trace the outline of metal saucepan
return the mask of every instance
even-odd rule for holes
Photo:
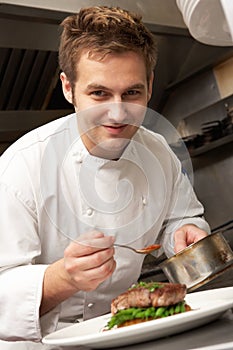
[[[192,291],[205,284],[233,266],[233,251],[221,232],[217,232],[209,235],[195,243],[194,243],[175,255],[159,264],[168,280],[173,283],[182,283],[186,284],[188,291]]]

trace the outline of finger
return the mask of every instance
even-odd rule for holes
[[[96,289],[98,285],[111,276],[114,271],[116,267],[116,263],[114,259],[111,259],[104,264],[98,267],[84,271],[78,273],[73,276],[73,280],[76,286],[79,290],[83,290],[87,291],[94,290]]]
[[[84,247],[90,247],[94,249],[95,250],[105,249],[113,245],[115,238],[112,236],[105,236],[95,238],[97,237],[86,238],[82,240],[78,239],[75,242]]]
[[[91,280],[90,287],[89,285],[86,289],[86,291],[91,290],[95,290],[98,286],[99,284],[103,282],[112,275],[116,268],[116,263],[114,260],[112,266],[107,272],[104,277],[102,273],[101,278],[97,279],[95,278]]]
[[[195,225],[191,224],[187,224],[178,229],[174,234],[175,245],[174,249],[176,254],[177,253],[184,249],[191,244],[196,242],[208,235],[209,234]]]
[[[66,248],[65,252],[65,256],[74,256],[78,257],[80,256],[92,254],[97,251],[111,247],[112,247],[113,244],[115,239],[113,236],[100,236],[99,238],[93,237],[87,238],[89,237],[85,237],[85,240],[71,242],[69,246]]]
[[[113,258],[114,252],[114,248],[109,248],[104,250],[103,250],[93,253],[89,255],[82,256],[72,259],[72,265],[73,263],[75,269],[82,271],[84,271],[99,267],[104,264],[112,258]]]
[[[174,239],[175,243],[174,248],[175,253],[177,253],[186,248],[187,246],[186,236],[186,232],[184,230],[180,229],[176,231],[174,235]]]
[[[205,237],[208,236],[208,233],[200,229],[199,229],[196,234],[193,241],[196,242]]]
[[[75,241],[81,245],[94,247],[95,248],[100,248],[100,249],[109,247],[110,246],[114,243],[115,239],[115,237],[113,236],[107,236],[102,233],[102,232],[95,230],[93,230],[79,236]]]
[[[116,261],[112,258],[110,259],[100,266],[96,267],[92,269],[87,270],[83,272],[83,275],[85,275],[85,278],[89,280],[93,280],[97,279],[102,281],[106,279],[108,276],[112,274],[115,269],[116,265]]]

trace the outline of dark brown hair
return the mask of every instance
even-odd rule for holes
[[[98,59],[103,59],[108,53],[117,52],[133,51],[141,54],[144,59],[147,72],[147,77],[148,81],[155,66],[157,57],[157,50],[153,35],[146,27],[143,23],[141,16],[135,14],[117,7],[96,6],[81,9],[79,13],[69,16],[63,20],[61,24],[63,31],[61,37],[59,52],[59,61],[60,67],[65,73],[73,89],[77,78],[77,64],[83,51],[87,51],[90,57],[97,55]]]

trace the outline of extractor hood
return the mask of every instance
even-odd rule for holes
[[[15,1],[0,1],[0,31],[5,34],[0,36],[0,152],[18,137],[29,130],[72,111],[72,106],[66,102],[62,94],[59,78],[59,69],[57,59],[57,52],[59,40],[59,24],[68,14],[76,12],[82,7],[92,5],[109,5],[109,1],[73,0],[21,0]],[[158,62],[155,72],[154,93],[150,102],[150,107],[158,111],[162,110],[172,89],[185,80],[220,63],[233,55],[233,48],[204,45],[192,38],[180,12],[176,4],[176,0],[125,0],[111,1],[111,5],[120,6],[133,11],[141,13],[144,22],[153,32],[158,42],[159,56]]]

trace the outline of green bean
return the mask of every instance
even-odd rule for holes
[[[135,316],[135,318],[145,318],[145,312],[143,311],[139,311]]]
[[[170,306],[169,313],[171,315],[173,315],[175,311],[175,309],[173,305],[171,308]]]
[[[155,316],[157,317],[161,317],[163,314],[166,308],[164,307],[159,307],[156,311]]]
[[[131,314],[136,310],[138,309],[134,308],[127,308],[129,309],[124,309],[119,311],[119,313],[124,314]]]
[[[170,315],[169,310],[170,309],[166,309],[164,312],[164,316],[166,317]]]
[[[185,312],[186,311],[185,307],[185,303],[183,302],[181,305],[181,312]]]
[[[153,313],[151,309],[152,308],[148,308],[145,312],[145,316],[146,318],[151,317]]]
[[[165,307],[158,307],[140,308],[132,307],[128,309],[119,310],[109,321],[106,328],[110,329],[123,323],[126,321],[136,319],[134,318],[139,318],[146,319],[150,318],[157,319],[155,318],[165,317],[179,313],[184,312],[185,310],[185,302],[181,302],[174,305],[173,305]]]
[[[175,313],[180,313],[180,303],[178,303],[175,307]]]

